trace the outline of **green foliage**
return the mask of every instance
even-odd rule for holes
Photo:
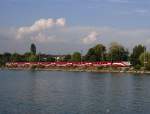
[[[47,62],[55,62],[56,61],[55,58],[51,57],[48,57],[47,60]]]
[[[145,70],[149,70],[150,72],[150,60],[147,65],[146,63]]]
[[[11,60],[11,54],[7,52],[3,54],[3,58],[5,62],[10,62]]]
[[[140,70],[142,66],[138,64],[134,66],[134,69],[139,70]]]
[[[38,57],[37,56],[32,54],[32,55],[29,56],[28,61],[31,62],[37,62],[38,61]]]
[[[78,62],[82,61],[81,60],[81,53],[79,52],[74,52],[72,56],[71,57],[71,61]]]
[[[143,52],[144,54],[145,47],[140,44],[141,45],[138,45],[133,48],[133,52],[132,52],[130,57],[130,61],[133,66],[136,66],[137,64],[141,64],[140,60],[139,59],[140,56]]]
[[[146,53],[142,53],[139,58],[140,62],[143,67],[144,63],[145,61],[145,65],[146,63],[147,65],[150,60],[150,53],[148,52],[144,52]]]
[[[129,50],[127,50],[121,45],[115,42],[116,43],[111,43],[111,45],[109,49],[109,54],[111,58],[112,61],[127,61],[128,59],[128,53],[129,55],[128,51]]]
[[[101,61],[105,59],[105,54],[106,50],[105,46],[101,44],[97,44],[97,45],[89,49],[85,57],[85,60],[88,61],[94,61],[92,62],[97,61]]]
[[[13,55],[12,53],[11,60],[13,62],[19,62],[26,61],[22,59],[25,59],[20,55],[18,53],[14,53]]]
[[[5,64],[4,58],[2,54],[0,54],[0,67],[4,66]]]
[[[35,44],[31,44],[31,48],[30,49],[31,53],[35,55],[36,53],[36,48]]]
[[[148,52],[144,52],[146,53],[142,53],[139,58],[140,62],[143,67],[144,65],[146,70],[150,70],[150,53]]]
[[[96,57],[95,53],[94,48],[90,48],[87,53],[85,57],[85,60],[88,61],[96,61]]]
[[[80,52],[76,52],[71,55],[67,55],[60,61],[66,61],[64,62],[70,61],[81,62],[81,60],[84,61],[96,62],[99,61],[127,61],[129,58],[129,53],[127,49],[126,49],[121,45],[117,43],[111,43],[111,45],[108,51],[106,51],[106,47],[102,44],[98,44],[89,49],[85,56],[82,56],[81,58],[81,54]],[[39,61],[44,62],[52,62],[56,61],[54,57],[50,55],[42,54],[43,57],[40,57],[40,53],[39,55],[36,55],[36,48],[35,44],[31,44],[30,52],[26,52],[26,53],[22,55],[17,53],[12,53],[14,54],[8,53],[0,54],[0,66],[4,66],[7,62],[35,62]],[[144,54],[145,47],[141,45],[138,45],[133,48],[133,51],[130,57],[131,64],[133,65],[135,69],[139,69],[143,66],[144,60],[144,55],[146,60],[145,69],[146,69],[150,70],[150,53],[146,53]],[[102,68],[97,68],[100,69]]]
[[[24,57],[25,62],[29,62],[29,59],[32,54],[31,52],[27,52],[23,55]]]
[[[65,56],[63,60],[63,61],[67,62],[71,60],[71,54],[70,56],[69,54]]]
[[[6,62],[10,62],[11,60],[11,54],[9,53],[3,53],[5,54],[0,54],[0,67],[5,65]]]

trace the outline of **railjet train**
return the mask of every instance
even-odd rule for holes
[[[57,66],[58,67],[64,67],[71,66],[69,67],[74,66],[90,66],[88,67],[93,66],[98,67],[100,66],[109,67],[113,66],[111,67],[129,67],[131,66],[130,62],[124,61],[112,62],[105,61],[101,62],[14,62],[6,63],[6,66],[10,67],[11,66],[21,67],[25,67],[33,65],[39,65],[47,67]]]

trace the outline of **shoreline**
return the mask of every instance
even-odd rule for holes
[[[99,73],[125,73],[140,74],[150,74],[150,71],[142,71],[130,70],[126,71],[122,70],[108,70],[110,69],[102,70],[88,69],[72,69],[58,68],[37,68],[33,69],[29,68],[11,68],[3,67],[5,68],[0,68],[0,70],[21,70],[36,71],[58,71],[73,72],[84,72]]]

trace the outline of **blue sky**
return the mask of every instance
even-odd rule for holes
[[[75,25],[106,26],[114,26],[119,28],[130,27],[134,28],[137,27],[149,27],[150,13],[149,14],[150,6],[150,1],[148,0],[1,0],[0,3],[0,20],[1,18],[0,25],[3,26],[17,26],[29,24],[40,18],[47,18],[51,17],[53,18],[64,17],[69,21],[68,25]]]
[[[79,47],[85,50],[91,46],[97,43],[101,43],[108,44],[113,41],[117,41],[123,44],[128,44],[127,47],[130,48],[137,43],[145,43],[145,45],[148,45],[150,35],[149,31],[150,27],[150,0],[0,0],[0,53],[6,51],[16,51],[23,52],[28,48],[27,44],[31,42],[35,41],[38,46],[40,51],[44,51],[48,53],[64,52],[66,53],[74,51],[80,49],[76,47]],[[65,22],[64,27],[53,27],[53,29],[47,30],[49,28],[44,29],[45,32],[41,31],[36,31],[37,36],[30,33],[26,35],[31,38],[27,39],[22,38],[23,41],[16,39],[18,30],[22,27],[31,27],[36,22],[41,19],[45,19],[45,21],[50,18],[56,21],[58,19],[63,18]],[[46,39],[51,36],[55,37],[58,42],[53,42],[49,41],[49,43],[38,42],[35,38],[42,38],[43,35]],[[9,44],[12,48],[4,47]],[[81,40],[82,42],[87,44],[85,45],[81,44]],[[131,44],[126,41],[131,40]],[[16,42],[21,44],[16,46]],[[53,49],[53,51],[49,51],[48,49]],[[69,47],[70,51],[66,51]],[[65,33],[61,31],[66,30]],[[63,37],[61,39],[57,37]],[[88,41],[92,43],[88,43]],[[10,41],[13,40],[14,42]]]

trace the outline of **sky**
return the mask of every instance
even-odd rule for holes
[[[117,42],[121,44],[130,50],[136,45],[140,43],[144,45],[149,49],[150,47],[150,0],[0,0],[0,53],[7,52],[16,52],[23,53],[29,50],[31,43],[35,43],[37,48],[38,52],[41,52],[51,54],[65,54],[70,53],[74,51],[87,51],[87,49],[99,43],[105,44],[108,49],[111,42]]]

